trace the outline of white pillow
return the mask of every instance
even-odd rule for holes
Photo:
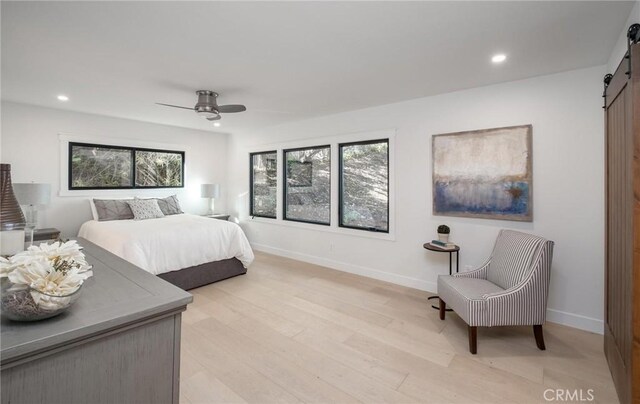
[[[165,216],[159,206],[157,199],[141,199],[136,197],[133,201],[127,201],[132,211],[134,216],[134,220],[143,220],[155,218],[160,218]]]

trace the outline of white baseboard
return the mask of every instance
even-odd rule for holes
[[[278,248],[265,245],[252,243],[251,245],[253,249],[267,253],[327,267],[341,271],[363,276],[403,286],[409,287],[434,293],[437,289],[436,283],[396,274],[381,271],[325,258]]]
[[[381,271],[361,266],[351,264],[326,258],[288,250],[261,244],[251,243],[253,249],[263,252],[326,267],[337,270],[367,277],[399,285],[413,288],[433,293],[436,293],[437,289],[436,283],[396,274]],[[547,311],[547,320],[551,322],[568,326],[599,334],[603,334],[604,324],[602,320],[548,308]]]
[[[547,311],[547,321],[572,327],[599,334],[604,334],[604,324],[603,320],[593,318],[576,314],[548,308]]]

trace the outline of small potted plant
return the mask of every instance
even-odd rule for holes
[[[446,225],[439,225],[437,229],[439,242],[440,241],[446,243],[448,242],[450,232],[450,228]]]

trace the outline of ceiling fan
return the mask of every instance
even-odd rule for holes
[[[225,105],[217,106],[217,99],[218,95],[216,92],[208,90],[199,90],[195,92],[198,96],[198,100],[194,107],[186,107],[161,103],[155,103],[159,105],[190,110],[194,111],[205,118],[210,121],[215,121],[221,119],[221,113],[234,113],[246,111],[246,106],[237,104]]]

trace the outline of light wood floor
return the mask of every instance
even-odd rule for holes
[[[218,402],[319,402],[326,403],[361,402],[516,403],[545,402],[543,395],[546,389],[582,389],[584,398],[591,388],[597,402],[614,403],[617,399],[602,350],[602,336],[550,323],[545,325],[546,352],[537,350],[531,327],[507,327],[478,330],[478,355],[469,355],[466,325],[453,313],[448,312],[446,321],[441,321],[426,299],[427,293],[263,253],[257,253],[255,262],[245,275],[192,290],[194,301],[183,315],[181,381],[181,402],[187,404]]]

